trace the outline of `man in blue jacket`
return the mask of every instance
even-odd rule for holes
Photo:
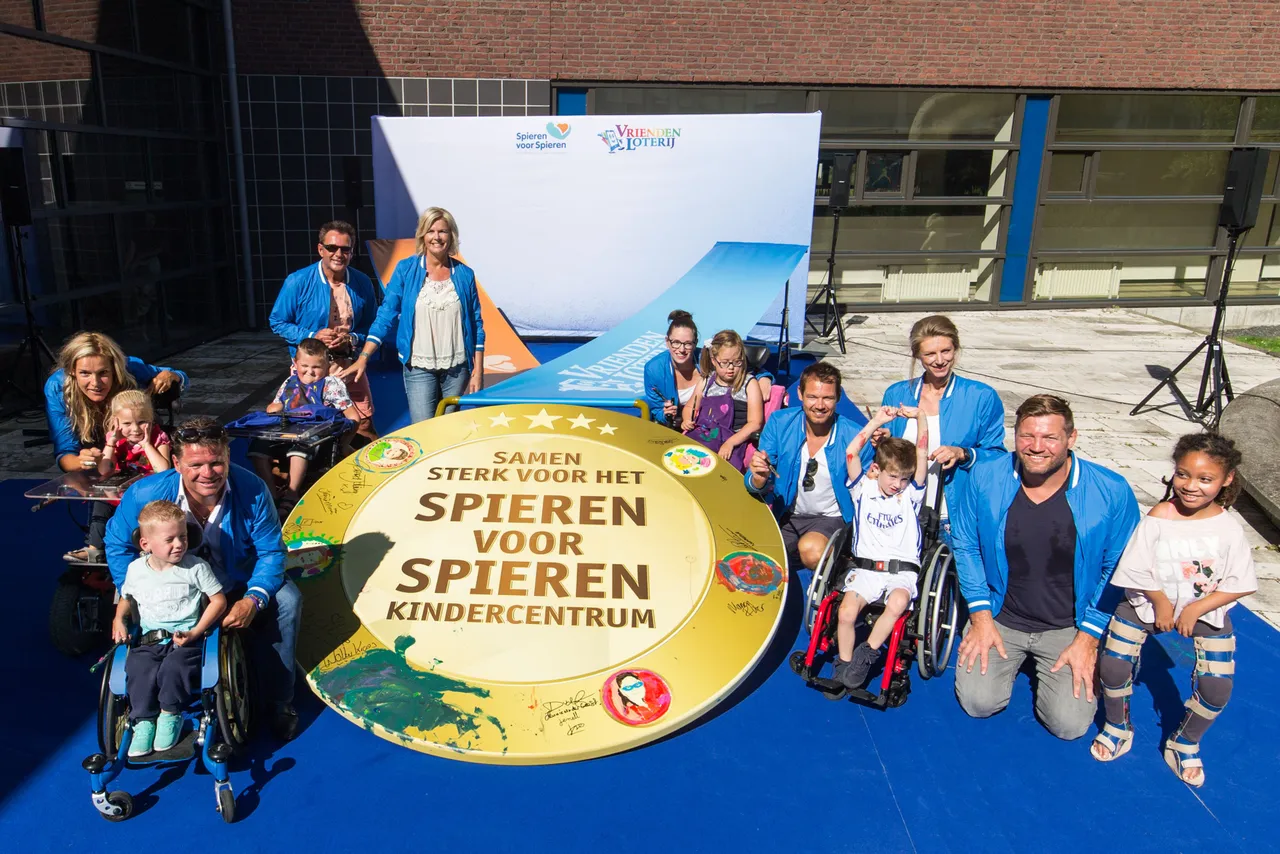
[[[224,429],[210,417],[185,420],[172,437],[174,468],[142,479],[128,488],[107,528],[106,547],[108,565],[117,589],[123,584],[128,564],[139,555],[132,538],[140,510],[151,501],[163,499],[175,502],[186,511],[188,522],[202,529],[202,541],[196,553],[208,561],[221,582],[231,604],[221,623],[228,630],[255,624],[253,651],[259,687],[274,705],[273,726],[278,736],[287,741],[296,733],[297,715],[293,708],[295,650],[302,606],[301,593],[284,575],[285,549],[275,505],[266,484],[250,471],[229,463],[228,437]]]
[[[272,330],[287,342],[292,358],[299,342],[308,338],[316,338],[327,346],[336,371],[348,367],[365,341],[378,309],[376,293],[372,281],[363,273],[350,267],[355,249],[355,228],[344,221],[332,221],[320,226],[318,247],[319,261],[287,276],[268,319]],[[372,419],[373,403],[367,377],[362,374],[346,380],[349,395],[360,416],[356,431],[370,440],[377,438]]]
[[[1098,643],[1109,619],[1098,607],[1116,564],[1141,516],[1134,494],[1122,476],[1071,453],[1077,436],[1068,402],[1052,395],[1036,395],[1026,400],[1015,413],[1015,453],[981,459],[959,495],[960,506],[951,508],[952,541],[962,594],[968,603],[970,621],[959,651],[955,689],[960,706],[972,717],[990,717],[1008,706],[1018,669],[1029,656],[1038,674],[1034,708],[1048,730],[1061,739],[1079,739],[1095,717],[1094,673]]]
[[[846,450],[861,428],[836,414],[836,405],[841,393],[841,375],[830,363],[818,362],[803,370],[798,385],[802,407],[775,412],[766,423],[757,450],[744,477],[747,489],[769,504],[778,522],[792,567],[801,563],[811,569],[817,565],[830,538],[851,522],[854,508],[849,491]]]

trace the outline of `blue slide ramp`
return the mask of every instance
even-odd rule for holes
[[[554,402],[626,409],[643,396],[643,370],[646,362],[664,349],[668,314],[677,308],[691,312],[704,342],[721,329],[750,330],[761,319],[809,247],[800,245],[764,243],[718,242],[685,275],[645,307],[613,329],[565,355],[463,399],[463,405],[480,405]]]

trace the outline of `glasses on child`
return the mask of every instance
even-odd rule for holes
[[[803,490],[807,492],[812,491],[815,487],[815,476],[819,467],[819,461],[815,458],[811,458],[806,465],[805,474],[802,483]]]
[[[683,351],[689,351],[693,349],[695,345],[694,342],[686,342],[676,341],[668,338],[667,342],[671,349]]]
[[[323,248],[330,253],[340,253],[349,255],[353,253],[354,247],[348,245],[330,244],[322,244]]]
[[[716,366],[724,370],[735,369],[741,369],[745,364],[744,360],[728,361],[715,360]]]

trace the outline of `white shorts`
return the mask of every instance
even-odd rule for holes
[[[911,571],[903,571],[896,573],[863,569],[850,569],[845,578],[843,592],[856,594],[869,604],[873,604],[885,601],[889,592],[895,589],[902,589],[908,592],[913,602],[917,596],[918,573]]]

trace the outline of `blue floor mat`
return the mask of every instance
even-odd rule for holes
[[[107,825],[93,810],[81,761],[97,749],[94,734],[98,679],[88,672],[94,656],[70,660],[55,653],[46,639],[46,611],[65,549],[79,541],[78,530],[58,506],[31,515],[21,491],[35,482],[0,482],[0,513],[10,558],[7,654],[0,669],[11,698],[0,713],[6,737],[0,750],[0,847],[8,851],[146,849],[160,840],[205,840],[230,850],[394,851],[446,848],[468,851],[618,849],[653,847],[671,851],[1076,852],[1096,847],[1105,834],[1121,834],[1125,852],[1277,850],[1270,799],[1280,786],[1280,751],[1269,712],[1280,700],[1280,635],[1242,607],[1233,611],[1239,637],[1237,694],[1206,739],[1207,788],[1189,790],[1168,771],[1159,752],[1160,738],[1178,722],[1193,658],[1189,641],[1167,637],[1147,647],[1133,702],[1135,749],[1118,763],[1102,766],[1089,758],[1087,740],[1059,743],[1035,722],[1026,677],[1020,677],[1009,709],[990,720],[969,720],[954,703],[952,673],[928,682],[916,680],[906,706],[881,712],[824,700],[788,670],[785,655],[798,646],[799,592],[807,574],[793,584],[778,641],[746,684],[700,723],[658,743],[621,755],[570,765],[520,768],[472,765],[414,753],[364,732],[301,691],[298,700],[304,730],[295,742],[280,748],[259,739],[247,761],[232,766],[240,820],[225,827],[215,810],[211,778],[188,765],[129,770],[114,785],[133,794],[138,813],[120,825]]]

